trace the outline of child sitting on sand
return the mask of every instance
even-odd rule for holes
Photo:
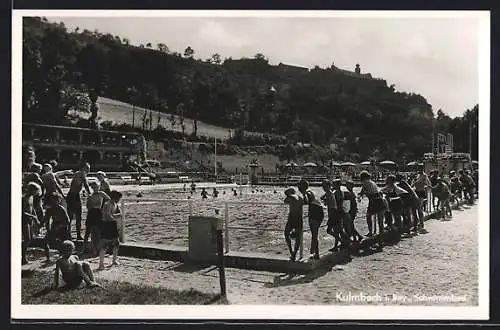
[[[72,241],[66,240],[62,244],[60,251],[61,257],[56,262],[55,275],[54,273],[55,287],[59,288],[59,272],[60,272],[65,283],[65,288],[76,288],[81,284],[82,280],[90,287],[100,287],[102,286],[95,282],[94,276],[91,268],[88,262],[79,260],[78,256],[74,255],[73,254],[75,247]]]
[[[297,252],[300,246],[301,242],[301,234],[303,226],[302,211],[302,206],[303,202],[301,197],[296,194],[295,189],[291,188],[285,189],[285,196],[284,203],[289,204],[289,212],[287,221],[285,227],[284,234],[285,238],[290,254],[290,260],[295,261]],[[295,244],[293,250],[291,243],[291,238],[295,238]]]

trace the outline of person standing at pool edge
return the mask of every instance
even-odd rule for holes
[[[376,228],[373,228],[374,223],[372,221],[372,217],[376,216],[380,234],[383,233],[384,229],[383,223],[384,219],[384,213],[386,208],[380,190],[376,184],[371,178],[370,172],[365,171],[360,172],[360,178],[362,185],[362,189],[358,196],[358,199],[361,199],[363,195],[367,196],[369,200],[368,208],[366,214],[366,218],[369,232],[366,236],[370,237],[374,235],[376,231]]]
[[[320,202],[316,198],[313,192],[309,189],[309,185],[307,181],[303,179],[301,179],[298,185],[298,190],[302,193],[303,197],[304,203],[308,205],[308,216],[309,224],[311,232],[311,246],[310,248],[311,258],[319,260],[319,247],[318,236],[320,225],[324,218],[324,212]]]
[[[113,256],[112,265],[119,265],[118,258],[118,252],[120,243],[119,240],[119,235],[118,222],[120,219],[121,215],[118,203],[122,197],[121,193],[113,189],[110,194],[110,200],[105,203],[102,209],[102,220],[99,225],[101,236],[99,242],[99,270],[104,269],[104,259],[106,250],[110,245],[113,249]]]
[[[90,166],[88,163],[84,163],[81,169],[76,173],[71,181],[70,189],[66,197],[68,216],[72,222],[73,216],[76,218],[76,222],[77,240],[83,240],[81,233],[82,209],[82,205],[80,197],[80,193],[83,187],[87,192],[90,196],[91,192],[88,184],[87,175],[90,171]]]
[[[287,221],[285,226],[284,235],[290,254],[290,260],[295,261],[297,252],[300,246],[302,237],[301,236],[303,225],[303,212],[302,208],[303,202],[302,198],[298,196],[293,188],[289,188],[285,190],[285,198],[284,203],[289,204],[289,211]],[[295,238],[294,248],[292,248],[291,242],[291,238]]]

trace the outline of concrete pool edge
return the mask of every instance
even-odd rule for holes
[[[298,261],[290,261],[288,258],[270,254],[250,252],[232,251],[224,254],[224,261],[225,267],[285,273],[305,273],[322,267],[331,266],[350,260],[350,255],[348,251],[330,252],[324,252],[319,260],[314,260],[302,259]],[[216,257],[210,260],[197,260],[190,257],[188,249],[183,247],[162,245],[150,245],[138,243],[121,243],[119,255],[123,256],[156,260],[161,260],[195,264],[206,264],[207,266],[216,264]],[[402,237],[398,234],[393,232],[388,232],[380,236],[376,236],[367,240],[362,245],[362,249],[378,243],[384,245],[392,241],[397,241]],[[424,221],[435,219],[441,214],[438,210],[425,216]],[[43,248],[43,239],[37,238],[32,242],[31,246],[36,247]],[[79,250],[82,246],[83,241],[74,241]],[[461,201],[458,205],[464,205],[467,201]],[[457,207],[456,203],[453,207]]]

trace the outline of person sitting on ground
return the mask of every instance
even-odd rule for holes
[[[46,262],[50,261],[50,248],[59,250],[63,241],[69,240],[70,234],[70,220],[65,208],[62,204],[63,197],[56,192],[52,192],[52,194],[48,196],[48,207],[42,222],[42,224],[46,226],[47,230],[44,247],[46,256]]]
[[[357,231],[354,224],[357,214],[358,210],[357,201],[356,202],[357,197],[354,191],[354,185],[353,181],[348,181],[344,184],[348,191],[344,193],[344,198],[348,200],[349,200],[350,204],[349,205],[349,215],[352,222],[353,228],[353,240],[361,241],[363,238],[361,234]]]
[[[39,220],[37,217],[33,204],[33,200],[34,196],[41,196],[41,186],[33,182],[29,182],[27,186],[25,192],[22,197],[22,263],[23,265],[28,263],[28,260],[26,256],[27,249],[34,237],[33,230],[35,226],[39,227]]]
[[[218,190],[214,187],[213,190],[212,194],[213,198],[217,198],[219,194]]]
[[[99,270],[104,269],[104,259],[107,248],[112,247],[113,251],[113,258],[112,265],[119,265],[118,259],[119,241],[118,221],[120,221],[121,214],[118,205],[118,203],[123,195],[114,189],[110,194],[110,200],[105,203],[102,210],[102,220],[100,223],[99,228],[101,236],[98,244],[99,250]]]
[[[99,181],[99,186],[100,191],[103,191],[108,197],[111,191],[109,183],[106,178],[106,173],[102,171],[98,171],[96,174]]]
[[[75,247],[73,241],[67,240],[62,243],[60,251],[61,257],[56,261],[56,265],[54,277],[55,283],[55,288],[59,287],[60,272],[65,283],[65,287],[69,289],[75,289],[84,281],[88,287],[102,287],[95,280],[93,272],[88,262],[79,260],[78,256],[74,255],[73,254]]]
[[[286,197],[283,202],[289,205],[289,209],[288,216],[284,231],[284,235],[286,243],[290,253],[290,260],[295,262],[297,253],[301,243],[301,234],[303,226],[303,213],[302,209],[303,201],[301,197],[296,194],[295,189],[289,188],[284,191]],[[295,238],[294,248],[292,248],[291,239]]]
[[[201,194],[202,198],[203,199],[207,199],[208,197],[208,193],[205,188],[202,188]]]
[[[237,190],[235,188],[233,191],[233,196],[236,196],[234,197],[238,196]]]
[[[366,217],[369,233],[365,236],[370,237],[376,234],[376,223],[372,221],[372,217],[376,216],[378,224],[379,230],[379,234],[383,234],[384,230],[383,224],[384,218],[385,206],[383,201],[383,197],[378,187],[375,182],[371,178],[370,172],[365,171],[360,172],[360,178],[362,185],[362,189],[358,196],[358,200],[361,200],[362,196],[365,195],[368,197],[369,201]],[[375,228],[372,227],[375,223]]]
[[[83,246],[83,250],[86,251],[87,249],[87,242],[90,235],[92,245],[92,249],[95,254],[97,252],[100,234],[99,229],[99,225],[102,220],[102,209],[105,203],[110,200],[110,196],[100,189],[98,182],[92,182],[88,185],[92,188],[93,192],[87,199],[87,214],[85,234],[84,239]]]

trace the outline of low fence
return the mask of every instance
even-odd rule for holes
[[[188,231],[188,217],[202,213],[212,208],[216,209],[216,216],[223,218],[224,253],[232,252],[231,243],[237,241],[240,248],[243,243],[251,247],[253,253],[259,248],[251,244],[254,238],[262,240],[268,238],[264,233],[271,233],[272,239],[278,243],[265,241],[263,245],[269,250],[271,250],[269,244],[276,244],[281,249],[285,249],[286,245],[283,234],[288,208],[287,204],[276,202],[231,200],[232,201],[217,201],[213,200],[202,201],[191,199],[139,199],[124,198],[121,202],[121,212],[124,225],[132,226],[136,223],[131,224],[127,222],[129,217],[129,205],[136,205],[138,201],[145,204],[171,204],[181,208],[181,221],[170,221],[174,212],[170,212],[171,206],[167,212],[155,211],[162,222],[160,227],[153,221],[149,221],[149,226],[157,227],[149,231],[162,230],[169,231],[174,237],[185,236],[185,241],[188,241],[188,235],[184,230]],[[310,229],[304,226],[301,234],[301,243],[298,256],[302,258],[304,254],[304,234],[310,234]],[[425,215],[433,210],[431,193],[429,190],[426,207]],[[358,220],[367,218],[365,209],[361,209],[356,218]],[[245,211],[243,215],[244,221],[256,219],[257,221],[245,225],[237,222],[242,220],[242,211]],[[139,219],[141,223],[136,226],[148,226],[148,221],[144,217]],[[256,234],[244,236],[237,235],[236,231],[245,231]],[[303,220],[308,220],[307,208],[304,208]],[[365,221],[358,221],[360,228],[365,228]],[[150,208],[143,211],[152,213],[154,209]],[[320,228],[327,227],[325,220]],[[169,238],[163,238],[164,244],[168,242]],[[236,209],[235,214],[231,213],[231,209]],[[238,240],[248,240],[248,242],[241,242]],[[260,208],[249,208],[256,205]],[[263,223],[267,225],[260,225],[255,223]],[[273,223],[265,222],[270,219]],[[123,236],[127,235],[126,229]],[[166,225],[165,221],[169,221]],[[265,251],[267,253],[272,251]]]

